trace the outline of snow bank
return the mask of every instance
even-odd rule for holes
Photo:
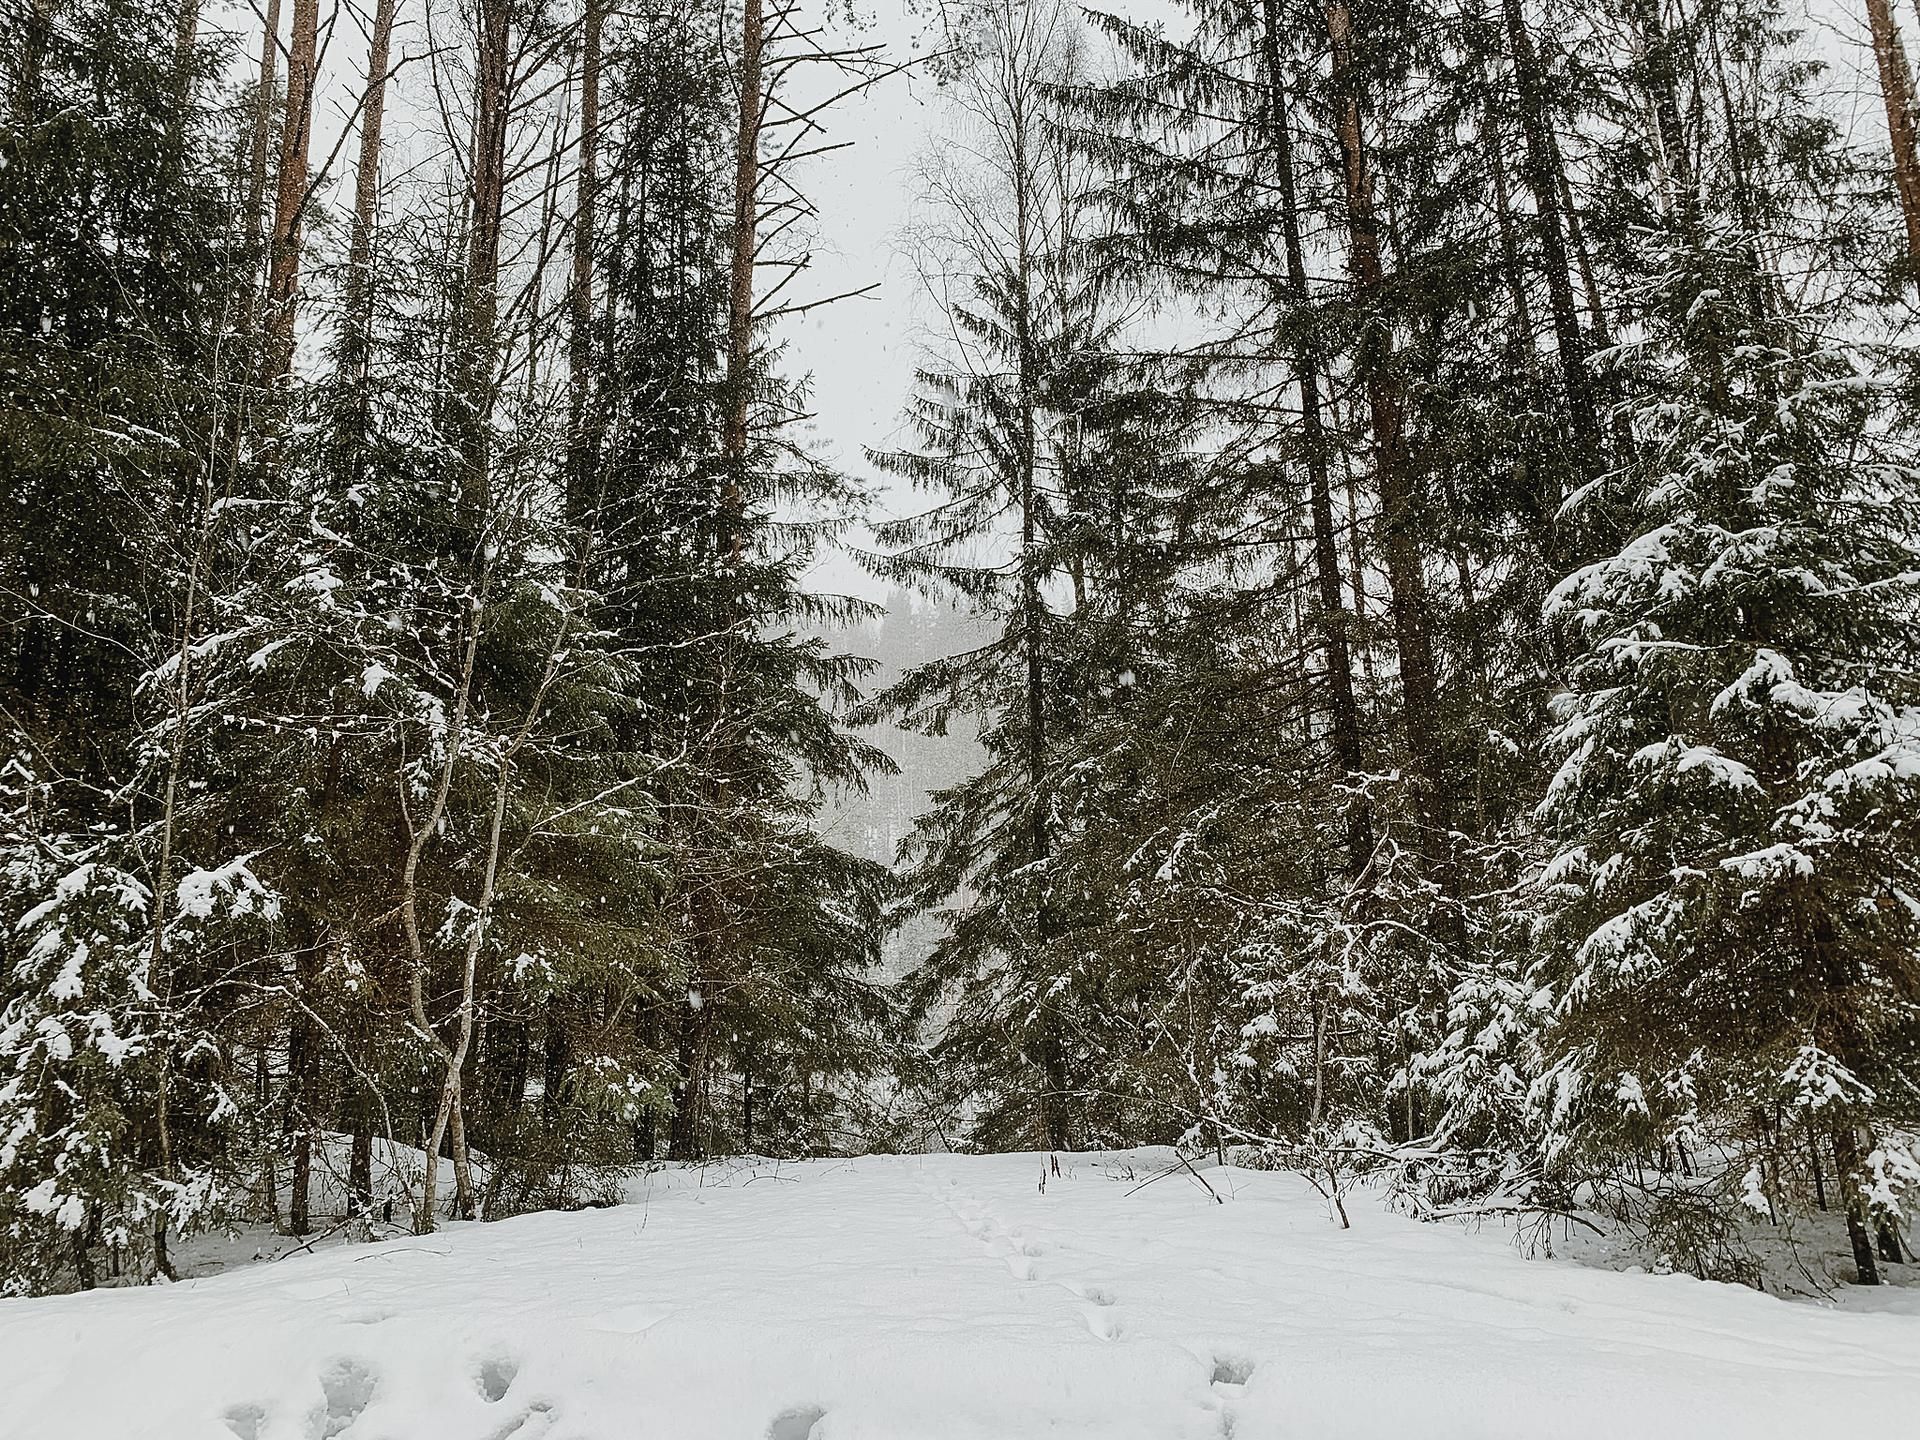
[[[172,1287],[0,1303],[0,1435],[78,1440],[324,1440],[1022,1440],[1038,1436],[1114,1440],[1405,1440],[1639,1440],[1909,1433],[1920,1408],[1920,1314],[1847,1314],[1675,1276],[1628,1275],[1524,1260],[1500,1240],[1357,1207],[1352,1231],[1331,1226],[1319,1198],[1293,1176],[1209,1171],[1224,1205],[1181,1175],[1136,1188],[1156,1157],[1075,1157],[1041,1189],[1042,1158],[940,1156],[684,1170],[654,1177],[623,1208],[525,1218],[307,1255]]]

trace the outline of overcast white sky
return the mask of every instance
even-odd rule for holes
[[[872,479],[887,511],[912,502],[890,478],[876,476],[863,459],[862,446],[884,446],[899,435],[899,416],[921,358],[919,281],[910,258],[901,253],[902,233],[912,215],[915,161],[940,126],[944,100],[937,85],[923,71],[909,70],[848,101],[827,116],[829,142],[852,141],[853,145],[816,161],[804,184],[822,211],[810,288],[814,294],[833,295],[878,281],[878,291],[824,307],[786,322],[791,367],[814,376],[812,448],[854,474]],[[909,14],[906,0],[868,0],[869,38],[886,43],[899,59],[928,53],[935,32],[927,19]],[[817,563],[808,586],[880,597],[883,589],[846,557],[829,554]]]

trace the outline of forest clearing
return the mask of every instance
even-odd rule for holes
[[[1900,1436],[1920,1426],[1920,102],[1907,49],[1916,0],[167,0],[0,0],[0,1440],[851,1440]]]

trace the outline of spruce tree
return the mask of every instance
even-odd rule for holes
[[[1713,67],[1743,59],[1760,83],[1728,90],[1703,140],[1733,183],[1671,197],[1639,238],[1647,276],[1630,297],[1643,329],[1614,356],[1635,392],[1627,411],[1634,459],[1573,498],[1569,509],[1623,526],[1626,542],[1556,585],[1548,610],[1581,644],[1550,742],[1561,763],[1542,808],[1560,844],[1541,882],[1552,914],[1539,972],[1556,1008],[1536,1091],[1544,1112],[1544,1155],[1555,1168],[1671,1141],[1732,1154],[1723,1184],[1751,1187],[1773,1129],[1809,1127],[1830,1147],[1843,1184],[1860,1279],[1875,1280],[1869,1226],[1897,1218],[1920,1174],[1900,1135],[1913,1119],[1899,1079],[1916,1057],[1913,785],[1920,782],[1915,713],[1913,473],[1901,435],[1887,425],[1887,356],[1860,340],[1841,223],[1820,182],[1837,171],[1833,136],[1805,110],[1806,69],[1786,62],[1783,16],[1762,4],[1708,12],[1678,40]],[[1823,282],[1790,298],[1780,270],[1789,253],[1812,263]]]

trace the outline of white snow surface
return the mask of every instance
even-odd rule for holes
[[[1298,1176],[1209,1169],[1220,1203],[1183,1172],[1138,1188],[1167,1155],[1067,1156],[1041,1192],[1045,1156],[916,1156],[668,1170],[637,1183],[631,1204],[595,1211],[545,1214],[303,1255],[179,1285],[0,1303],[0,1435],[68,1440],[327,1440],[1059,1440],[1374,1440],[1569,1440],[1913,1434],[1920,1413],[1920,1317],[1904,1294],[1879,1313],[1830,1309],[1683,1277],[1625,1274],[1523,1258],[1499,1233],[1419,1223],[1352,1197],[1353,1229],[1342,1231]]]

